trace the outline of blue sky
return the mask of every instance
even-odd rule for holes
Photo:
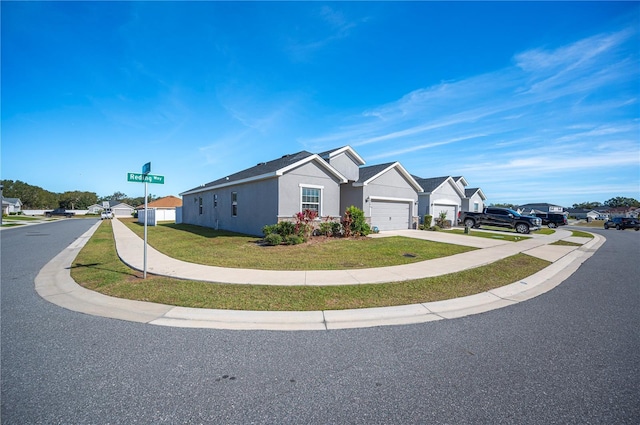
[[[54,192],[81,190],[104,196],[119,191],[132,197],[144,195],[143,184],[126,182],[127,172],[140,172],[143,163],[152,162],[152,174],[165,175],[165,185],[150,185],[149,192],[157,196],[174,195],[265,161],[303,150],[318,152],[350,144],[369,165],[398,161],[410,172],[423,178],[462,174],[472,187],[481,187],[491,203],[551,202],[566,206],[585,201],[605,201],[618,195],[640,199],[640,34],[640,5],[636,2],[43,2],[2,2],[1,149],[2,179],[21,180]]]

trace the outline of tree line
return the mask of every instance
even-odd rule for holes
[[[48,209],[63,208],[71,210],[87,210],[91,205],[100,204],[104,201],[116,201],[136,207],[144,203],[144,197],[138,197],[132,198],[121,192],[115,192],[110,195],[99,197],[95,192],[77,191],[69,191],[62,193],[56,193],[49,191],[37,186],[30,185],[19,180],[15,181],[11,180],[1,180],[0,182],[3,186],[3,196],[6,198],[18,198],[23,203],[22,209]],[[153,195],[149,195],[149,202],[158,198]]]
[[[615,197],[608,200],[603,203],[597,201],[593,202],[585,202],[577,203],[573,204],[571,208],[576,209],[582,209],[591,210],[601,208],[640,207],[640,201],[633,198],[623,197]],[[507,203],[502,203],[500,204],[491,204],[491,206],[506,208],[517,209],[518,205]]]

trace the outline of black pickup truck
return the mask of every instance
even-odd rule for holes
[[[482,225],[502,227],[514,229],[519,233],[524,234],[541,229],[542,221],[539,217],[524,216],[513,210],[506,208],[488,207],[482,212],[461,212],[459,219],[459,223],[471,228],[478,228]]]
[[[44,212],[46,217],[59,216],[64,216],[69,218],[74,216],[76,214],[73,212],[68,212],[63,208],[58,208],[51,211]]]

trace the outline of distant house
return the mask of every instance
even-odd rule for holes
[[[125,203],[118,201],[108,201],[111,209],[115,217],[121,217],[123,218],[132,217],[135,210],[135,208]]]
[[[462,211],[462,199],[466,198],[464,188],[457,184],[452,176],[441,176],[443,177],[425,178],[415,177],[419,185],[423,188],[423,192],[419,193],[418,210],[420,217],[427,215],[431,215],[434,219],[438,217],[442,214],[446,214],[446,220],[450,220],[452,224],[456,224],[459,212]]]
[[[539,213],[551,213],[564,214],[564,207],[558,205],[547,203],[529,203],[517,207],[517,211],[521,214],[525,215],[529,215]]]
[[[585,209],[581,209],[569,208],[566,212],[569,216],[581,220],[606,220],[609,218],[609,214],[603,211],[592,209],[594,210]]]
[[[612,217],[625,217],[638,218],[640,212],[640,208],[634,207],[617,207],[613,208],[609,208],[605,211]]]
[[[97,204],[91,204],[87,209],[87,213],[90,214],[100,214],[104,209],[105,208],[101,205]]]
[[[147,207],[154,210],[156,221],[176,221],[176,208],[182,207],[182,199],[174,196],[167,196],[147,203]],[[142,214],[144,214],[145,205],[143,204],[135,208],[138,212],[138,218]]]
[[[483,210],[486,197],[480,188],[467,188],[468,184],[465,178],[461,176],[445,176],[429,178],[422,178],[414,176],[419,185],[423,188],[423,192],[419,193],[419,199],[418,212],[421,218],[425,215],[430,215],[435,218],[440,216],[440,214],[446,214],[446,219],[451,221],[454,226],[461,211],[468,211],[477,212]]]
[[[16,214],[22,212],[22,203],[19,198],[8,198],[2,197],[2,214],[8,215],[11,214]]]

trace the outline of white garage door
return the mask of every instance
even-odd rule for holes
[[[371,221],[372,227],[376,227],[381,231],[407,229],[409,228],[410,212],[409,210],[410,204],[407,202],[375,201],[371,201]]]
[[[455,215],[456,206],[451,205],[434,204],[433,209],[433,223],[435,224],[436,219],[438,219],[442,211],[446,213],[446,220],[450,220],[453,226],[457,224],[457,218]]]

